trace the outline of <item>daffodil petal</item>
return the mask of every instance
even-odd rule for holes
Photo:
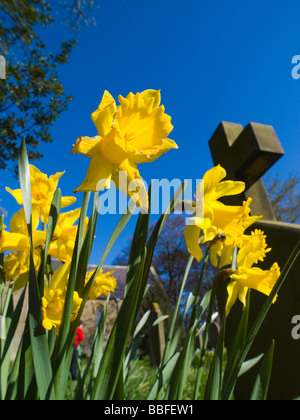
[[[99,135],[102,137],[106,136],[110,131],[112,127],[114,119],[117,109],[116,104],[114,99],[108,91],[105,91],[101,102],[98,109],[92,113],[91,117],[97,129]]]
[[[41,245],[46,242],[46,231],[34,231],[32,237],[33,235],[33,247],[35,248]]]
[[[76,202],[76,198],[71,196],[65,196],[67,197],[62,197],[61,200],[61,208],[64,208],[73,204]]]
[[[199,244],[199,240],[201,229],[201,227],[196,225],[191,224],[185,227],[185,239],[187,248],[190,254],[199,262],[203,257],[203,253],[201,249]]]
[[[103,137],[99,136],[94,136],[96,137],[82,137],[78,138],[75,145],[73,145],[73,150],[72,148],[71,153],[83,154],[84,155],[90,158],[94,157],[99,151],[99,145]]]
[[[139,207],[145,212],[149,211],[148,210],[148,194],[145,188],[144,182],[139,173],[137,166],[132,162],[127,159],[118,167],[118,172],[114,172],[112,180],[115,182],[116,187],[122,192],[128,195],[136,204]]]
[[[97,155],[92,158],[89,166],[86,177],[82,184],[74,190],[74,192],[83,191],[97,191],[110,188],[112,174],[116,170],[116,166],[110,162],[101,155]]]
[[[249,269],[249,276],[245,282],[249,288],[255,289],[264,294],[268,296],[271,292],[280,274],[280,270],[277,263],[274,263],[270,270],[263,270],[257,267],[253,267]]]
[[[247,287],[242,287],[239,289],[238,296],[238,297],[240,301],[243,305],[243,308],[247,307],[246,306],[246,301],[247,295],[249,288]]]
[[[58,290],[56,289],[64,290],[66,286],[69,273],[70,270],[71,260],[66,263],[61,265],[54,273],[51,278],[50,284],[49,286],[49,290]]]
[[[61,213],[59,217],[58,224],[62,229],[73,226],[75,222],[79,219],[81,212],[81,208],[80,208],[73,210],[66,213]]]
[[[10,222],[10,229],[12,233],[20,233],[25,236],[28,235],[28,230],[25,215],[24,208],[22,208],[12,216]]]
[[[232,181],[228,180],[230,181],[224,181],[217,184],[212,195],[212,198],[216,200],[223,196],[236,195],[242,193],[245,189],[245,184],[244,182],[236,181]]]
[[[203,178],[204,184],[204,194],[206,195],[211,193],[216,187],[220,181],[226,177],[226,170],[222,167],[219,165],[217,165],[206,172]]]
[[[153,108],[157,108],[160,104],[161,100],[161,97],[160,90],[155,90],[149,89],[142,92],[141,93],[142,97],[146,99],[148,98],[152,98],[154,99],[153,104]]]
[[[226,245],[226,242],[225,245],[222,251],[221,256],[219,267],[221,269],[226,266],[230,266],[232,262],[232,259],[234,247],[233,245]]]
[[[44,328],[45,329],[51,331],[51,330],[53,327],[54,326],[51,321],[47,318],[45,318],[44,320],[43,318],[42,324]]]
[[[16,200],[19,205],[22,205],[23,203],[23,201],[21,189],[17,189],[13,190],[8,187],[5,187],[6,191],[10,193]]]
[[[12,233],[4,230],[1,235],[0,242],[0,252],[13,251],[24,251],[29,248],[29,238],[23,234],[14,232]]]
[[[140,151],[134,149],[133,154],[130,158],[133,162],[137,163],[142,163],[151,162],[155,160],[171,149],[178,149],[178,146],[173,140],[169,139],[163,139],[163,141],[162,145],[158,146],[149,149],[148,148],[146,152]]]
[[[59,179],[64,175],[65,171],[61,172],[59,172],[55,174],[50,176],[49,178],[49,182],[51,186],[51,190],[54,192],[56,190],[58,183]]]
[[[238,297],[239,292],[241,287],[239,285],[236,281],[231,281],[227,286],[228,297],[225,310],[227,317],[229,314],[231,309],[235,303]]]

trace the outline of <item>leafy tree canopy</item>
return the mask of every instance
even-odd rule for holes
[[[291,223],[300,223],[300,176],[292,173],[286,178],[283,178],[280,174],[274,175],[276,176],[266,178],[266,188],[274,211],[277,219],[280,221]]]
[[[41,157],[38,148],[41,142],[52,142],[50,128],[66,108],[72,97],[65,95],[64,89],[58,77],[58,69],[61,64],[66,64],[76,40],[62,41],[59,51],[47,53],[45,45],[37,31],[37,27],[44,27],[59,19],[75,31],[83,23],[85,24],[91,22],[88,12],[95,5],[93,0],[62,0],[58,1],[34,0],[0,0],[0,54],[6,58],[6,80],[0,80],[0,169],[12,169],[11,163],[16,161],[21,138],[25,136],[30,158],[32,161]]]

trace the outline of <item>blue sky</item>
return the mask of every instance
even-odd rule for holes
[[[96,130],[89,116],[97,108],[105,88],[117,99],[119,94],[125,96],[131,91],[135,93],[149,88],[161,90],[163,104],[171,117],[174,128],[169,137],[176,141],[180,149],[168,153],[153,163],[139,165],[140,173],[146,180],[167,178],[192,179],[200,178],[213,165],[207,141],[221,121],[237,122],[244,126],[251,121],[273,125],[285,151],[285,156],[271,169],[270,174],[280,173],[285,178],[292,172],[299,174],[300,138],[300,80],[294,80],[291,75],[293,56],[300,54],[300,3],[295,0],[284,2],[266,0],[246,2],[237,0],[206,2],[199,0],[180,1],[176,0],[100,0],[94,16],[98,26],[83,27],[77,36],[78,44],[74,49],[69,63],[61,68],[60,77],[67,94],[74,95],[74,100],[56,123],[52,130],[54,142],[40,147],[44,158],[34,164],[49,175],[61,171],[67,171],[58,183],[64,195],[72,195],[72,190],[80,184],[85,176],[89,161],[87,157],[69,154],[73,144],[79,136],[96,136]],[[91,262],[96,264],[120,216],[100,216]],[[2,172],[0,189],[3,207],[12,215],[19,208],[14,199],[3,189],[6,185],[18,189],[18,183],[7,172]],[[55,49],[62,40],[73,35],[61,25],[53,25],[41,32],[49,48]],[[106,263],[110,263],[133,230],[136,216],[115,246]],[[82,193],[77,193],[77,206],[81,205]]]

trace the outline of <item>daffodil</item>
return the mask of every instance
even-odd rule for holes
[[[228,298],[226,306],[226,314],[228,315],[232,307],[238,298],[242,302],[245,308],[248,289],[254,289],[268,296],[271,292],[280,274],[280,269],[276,261],[269,270],[263,270],[258,267],[253,267],[253,265],[264,259],[265,253],[269,251],[266,247],[266,242],[261,241],[262,237],[258,240],[258,236],[253,236],[253,240],[239,250],[237,258],[237,269],[233,271],[230,276],[233,281],[230,282],[227,287],[228,294]]]
[[[56,270],[51,278],[49,286],[45,284],[44,291],[44,295],[41,300],[43,316],[43,320],[42,324],[45,329],[50,330],[54,327],[58,333],[58,331],[61,325],[66,296],[67,285],[71,260],[61,266]],[[79,296],[78,292],[74,291],[73,298],[71,318],[71,322],[75,321],[81,306],[82,300]]]
[[[245,216],[249,213],[249,202],[244,202],[242,206],[232,206],[226,205],[219,201],[220,198],[227,196],[240,194],[245,190],[245,183],[237,181],[222,181],[226,176],[226,171],[219,165],[206,172],[196,191],[196,197],[203,198],[203,218],[197,217],[192,218],[190,223],[185,230],[185,237],[188,250],[199,262],[203,256],[199,243],[213,240],[219,232],[232,237],[243,234],[244,228],[242,221]],[[196,201],[195,206],[198,206]]]
[[[0,240],[0,252],[13,251],[5,257],[4,264],[4,270],[7,280],[18,280],[14,286],[15,290],[25,285],[28,280],[28,276],[30,260],[30,244],[24,209],[22,208],[11,218],[10,227],[10,233],[3,229]],[[40,246],[45,242],[47,232],[36,230],[39,223],[39,213],[37,210],[33,210],[32,215],[32,224],[33,230],[32,234],[33,250],[33,258],[36,271],[38,271],[41,259],[41,250]]]
[[[57,173],[52,175],[48,178],[46,174],[43,173],[33,165],[29,165],[30,171],[31,190],[32,200],[32,208],[40,211],[41,220],[43,223],[47,223],[54,192],[55,192],[59,180],[64,173],[65,172]],[[7,191],[14,196],[18,204],[23,205],[23,201],[21,189],[12,190],[6,186]],[[61,197],[61,207],[63,208],[72,204],[76,201],[76,197]]]
[[[102,268],[100,270],[94,281],[89,294],[89,299],[94,300],[96,300],[99,296],[103,295],[107,296],[109,293],[114,292],[115,289],[117,284],[116,278],[111,274],[113,274],[115,270],[109,272],[103,273],[103,272]],[[86,274],[86,281],[85,279],[86,284],[90,279],[94,272],[95,271],[91,271]]]
[[[176,150],[177,146],[174,141],[167,138],[173,127],[163,105],[160,106],[160,91],[152,90],[147,90],[140,93],[129,93],[125,98],[119,95],[119,107],[109,92],[105,91],[99,107],[91,116],[99,134],[95,137],[79,137],[71,152],[82,154],[92,159],[91,160],[85,180],[75,191],[96,191],[109,188],[112,180],[118,189],[128,195],[137,205],[146,210],[148,206],[148,198],[142,178],[139,173],[137,164],[153,161],[172,148]]]
[[[245,230],[262,217],[260,216],[250,216],[250,205],[253,199],[249,198],[243,204],[245,211],[242,216],[232,220],[229,227],[226,228],[227,235],[222,235],[223,232],[219,229],[218,234],[210,247],[211,251],[211,261],[214,267],[219,266],[219,268],[223,268],[224,266],[231,265],[234,247],[240,248],[247,244],[250,238],[254,235],[260,236],[260,240],[264,237],[262,232],[257,230],[249,235],[244,234]],[[207,241],[207,235],[204,228],[204,234],[200,242],[205,242],[205,238]],[[232,233],[232,226],[236,227],[233,235]],[[218,257],[220,257],[220,262],[218,262]],[[231,232],[231,234],[227,232]]]
[[[81,210],[80,208],[75,210],[60,214],[58,220],[52,239],[50,243],[48,254],[55,258],[61,261],[68,261],[72,257],[78,226],[73,226],[80,216]],[[85,228],[88,222],[88,218],[86,218],[85,223]]]
[[[243,234],[241,237],[233,238],[226,238],[224,242],[224,246],[220,254],[221,259],[220,260],[219,268],[222,268],[231,264],[232,260],[233,249],[236,247],[241,248],[245,247],[247,244],[252,243],[253,248],[253,252],[259,250],[259,261],[263,261],[266,255],[266,253],[270,252],[271,248],[267,248],[266,235],[260,229],[256,229],[250,233],[250,235]]]

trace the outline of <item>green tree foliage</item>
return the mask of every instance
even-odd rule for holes
[[[88,23],[88,8],[93,6],[94,1],[67,0],[58,2],[42,0],[20,0],[16,1],[6,0],[0,0],[0,54],[6,58],[6,80],[0,80],[0,169],[11,169],[11,163],[16,161],[21,138],[25,136],[29,152],[29,156],[32,161],[41,157],[38,147],[43,142],[52,142],[50,128],[66,108],[72,97],[66,95],[58,76],[59,65],[66,64],[76,40],[62,41],[60,48],[56,53],[48,52],[46,47],[36,29],[52,24],[55,19],[61,20],[73,29],[77,29],[81,23]]]

